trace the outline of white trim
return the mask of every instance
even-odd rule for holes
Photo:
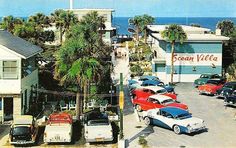
[[[24,58],[22,59],[26,59],[28,58],[24,56],[8,48],[7,47],[0,44],[0,48],[1,48],[10,52],[14,54],[19,57]]]

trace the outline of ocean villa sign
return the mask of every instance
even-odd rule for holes
[[[217,62],[219,61],[219,57],[217,55],[211,54],[202,54],[186,55],[182,55],[174,54],[174,62],[178,62],[176,61],[183,62]]]

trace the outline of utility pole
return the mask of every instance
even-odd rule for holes
[[[120,73],[120,85],[119,100],[120,114],[120,139],[123,139],[124,136],[123,131],[123,115],[124,101],[124,93],[123,89],[124,91],[123,86],[123,73]]]

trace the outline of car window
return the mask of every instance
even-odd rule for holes
[[[30,128],[26,126],[19,126],[21,127],[16,127],[12,129],[12,135],[16,135],[14,136],[21,135],[25,135],[30,134]]]
[[[155,92],[158,94],[161,93],[167,93],[167,90],[165,89],[161,89]]]
[[[150,100],[148,101],[156,104],[160,104],[161,103],[157,100],[153,98],[149,98],[148,100]]]
[[[164,100],[160,103],[163,104],[167,104],[174,103],[174,100],[172,99],[168,99]]]
[[[109,125],[109,121],[107,119],[103,119],[101,120],[92,120],[88,121],[88,126],[94,126],[105,125]]]
[[[170,114],[164,111],[162,111],[162,116],[169,118],[173,118],[174,117]]]
[[[151,90],[150,91],[151,94],[155,94],[155,92]]]
[[[199,77],[202,78],[209,78],[209,75],[203,74]]]
[[[143,93],[144,92],[148,93],[150,91],[147,89],[143,89]]]
[[[181,114],[175,117],[176,119],[180,120],[190,118],[193,116],[189,113],[184,113],[186,114]]]
[[[213,75],[212,78],[220,78],[220,76],[216,74],[217,75]]]

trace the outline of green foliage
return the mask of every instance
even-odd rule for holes
[[[133,76],[142,76],[144,72],[143,71],[141,67],[139,66],[141,65],[135,65],[131,66],[130,70]]]
[[[221,34],[225,36],[229,37],[234,31],[235,30],[233,21],[229,20],[224,20],[222,21],[217,23],[217,24],[216,28],[221,29]]]
[[[236,63],[232,63],[231,66],[230,64],[226,71],[228,73],[227,78],[228,81],[235,81],[236,79]]]
[[[147,141],[144,136],[139,136],[139,140],[138,141],[139,145],[142,145],[142,147],[147,147]]]
[[[187,34],[186,34],[181,26],[176,24],[172,24],[167,27],[166,28],[162,33],[161,31],[161,36],[166,39],[172,43],[177,42],[175,41],[180,41],[178,42],[183,43],[186,39],[187,41]]]

